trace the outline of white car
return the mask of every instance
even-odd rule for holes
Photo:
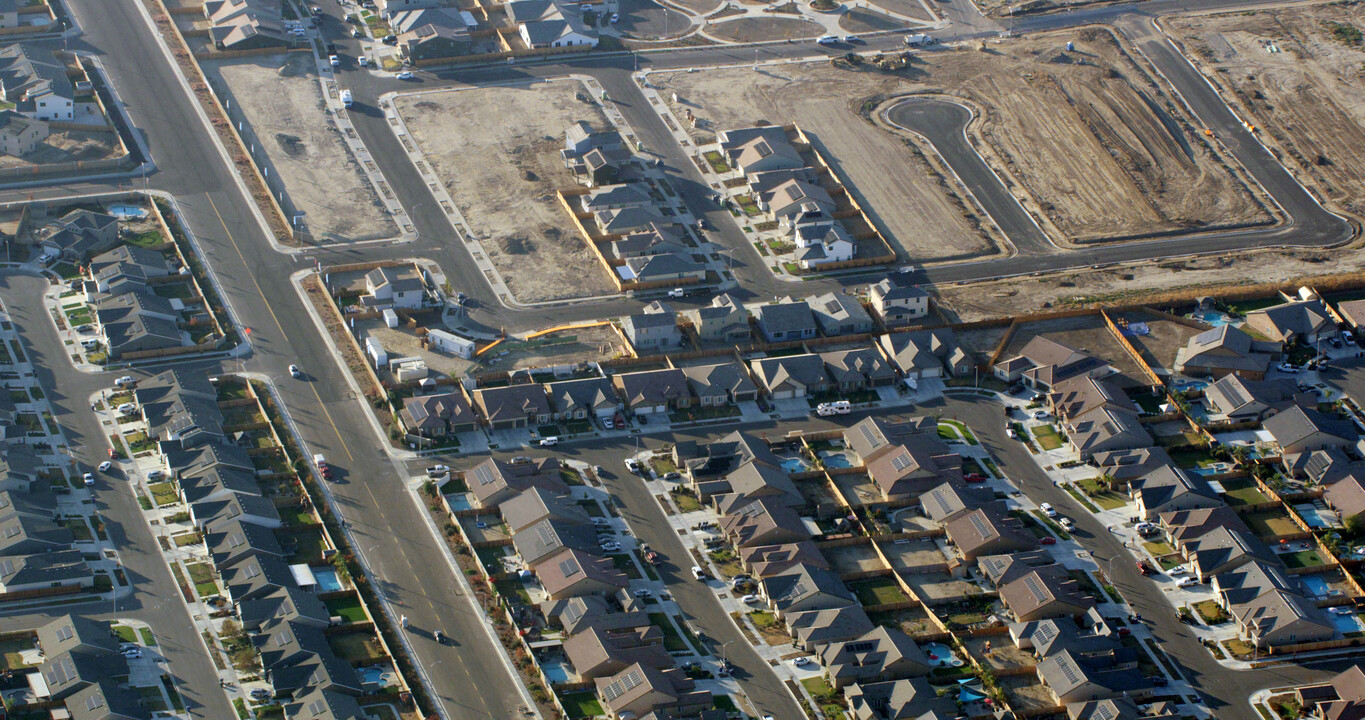
[[[619,542],[608,542],[601,544],[601,549],[608,552],[613,552],[618,551],[622,548]]]
[[[416,76],[410,71],[403,71],[396,74],[396,78],[402,80],[409,80],[414,78]]]
[[[640,468],[640,465],[638,461],[634,459],[625,459],[625,465],[628,471],[634,473],[639,472]]]
[[[1015,430],[1011,427],[1007,427],[1006,429],[1007,437],[1018,440],[1018,436]]]
[[[805,656],[801,656],[793,659],[793,665],[800,667],[805,666],[810,664],[811,662],[810,658]]]
[[[671,298],[682,298],[686,296],[686,291],[682,288],[675,288],[668,291],[667,295]]]
[[[140,648],[134,647],[129,647],[121,650],[121,654],[126,658],[130,659],[139,658],[142,656],[142,652]]]
[[[1058,520],[1059,525],[1065,530],[1070,531],[1074,530],[1074,524],[1072,520],[1066,517],[1063,517]]]
[[[337,55],[331,55],[329,58],[329,62],[331,66],[335,68],[341,66],[341,61]]]
[[[557,445],[561,439],[557,436],[552,436],[548,437],[540,438],[539,445],[542,447],[547,447]]]
[[[1177,587],[1188,587],[1199,583],[1198,579],[1192,576],[1188,577],[1184,577],[1176,582]]]
[[[136,380],[134,377],[129,375],[130,376],[123,376],[115,380],[115,386],[122,388],[131,386],[136,384]]]
[[[695,579],[700,580],[704,580],[706,576],[705,571],[699,566],[691,566],[691,571]]]
[[[292,377],[297,379],[302,377],[302,372],[298,365],[294,364],[291,364],[288,369],[289,372]]]
[[[643,598],[651,595],[651,590],[641,588],[634,591],[633,594],[637,597]]]
[[[426,473],[429,478],[433,478],[440,477],[449,473],[451,468],[442,464],[438,464],[427,468]]]
[[[367,56],[359,56],[357,59],[358,65],[361,67],[368,67],[369,63]]]
[[[84,473],[83,478],[84,484],[87,486],[93,486],[95,482],[93,473]]]
[[[105,461],[99,464],[98,469],[100,472],[105,473],[109,472],[113,465],[111,461]]]
[[[1173,577],[1177,577],[1188,574],[1189,570],[1183,565],[1178,565],[1167,571],[1167,574]]]
[[[1033,418],[1037,420],[1045,420],[1050,418],[1050,414],[1044,410],[1038,410],[1033,413]]]
[[[1286,363],[1281,363],[1278,367],[1279,370],[1283,372],[1292,374],[1296,374],[1300,372],[1300,368],[1290,364]]]
[[[127,415],[133,413],[136,409],[136,405],[132,403],[123,403],[118,405],[115,412],[120,415]]]
[[[754,594],[747,594],[740,599],[741,603],[750,604],[756,603],[760,600],[758,596]]]
[[[1038,507],[1043,513],[1046,517],[1052,518],[1057,516],[1057,513],[1053,507],[1048,503],[1043,503]]]

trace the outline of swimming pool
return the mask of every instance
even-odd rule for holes
[[[336,574],[335,570],[330,568],[310,568],[317,582],[317,592],[331,592],[338,591],[343,589],[342,585]]]
[[[929,659],[931,665],[938,667],[960,667],[964,665],[963,661],[957,658],[947,646],[937,643],[931,643],[923,646],[922,647]]]
[[[808,464],[802,457],[788,457],[782,459],[781,466],[784,471],[790,474],[804,472],[810,468]]]
[[[1344,634],[1361,632],[1365,632],[1365,625],[1356,614],[1343,615],[1334,613],[1328,613],[1329,617],[1336,629]]]
[[[853,467],[851,460],[847,454],[843,452],[838,452],[824,451],[821,456],[824,466],[828,469],[841,469]]]
[[[553,685],[558,684],[562,684],[570,682],[569,672],[565,664],[559,661],[544,661],[539,664],[546,679]]]
[[[1326,528],[1332,525],[1324,516],[1322,510],[1312,504],[1300,504],[1293,507],[1295,509],[1310,528]]]
[[[1194,314],[1195,318],[1215,327],[1233,324],[1233,320],[1223,313],[1216,311],[1201,311]]]
[[[113,205],[108,208],[109,213],[121,219],[139,219],[144,218],[149,214],[147,209],[135,206],[127,205]]]
[[[1208,382],[1200,380],[1181,380],[1176,383],[1176,389],[1182,391],[1187,391],[1202,390],[1208,387]]]
[[[1331,590],[1330,586],[1326,581],[1319,577],[1311,576],[1301,576],[1301,580],[1307,590],[1315,597],[1325,597],[1329,595]]]
[[[447,496],[449,504],[453,510],[465,510],[472,509],[472,505],[469,501],[467,493],[454,493]]]
[[[393,674],[390,668],[383,665],[372,665],[356,669],[364,683],[385,686],[392,684],[392,680]]]

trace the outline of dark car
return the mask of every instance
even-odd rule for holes
[[[391,34],[382,38],[382,43],[390,45],[395,45],[398,43],[398,39],[397,35]]]
[[[1163,687],[1167,686],[1169,681],[1166,677],[1162,676],[1154,676],[1149,679],[1153,686],[1158,687]]]

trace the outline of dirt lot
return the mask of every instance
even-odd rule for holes
[[[934,572],[924,573],[911,572],[902,574],[907,583],[913,588],[920,599],[927,603],[948,599],[958,598],[982,593],[981,589],[973,583],[955,578],[949,572]]]
[[[1118,315],[1128,321],[1132,329],[1136,330],[1138,323],[1146,327],[1146,334],[1131,334],[1127,338],[1142,354],[1145,361],[1159,372],[1163,369],[1173,371],[1176,352],[1187,344],[1190,339],[1201,332],[1201,330],[1162,318],[1154,314],[1141,312],[1132,312]]]
[[[795,123],[822,145],[851,189],[867,202],[865,206],[901,256],[922,263],[994,254],[997,248],[972,225],[919,158],[918,151],[901,138],[863,120],[858,113],[865,99],[895,93],[901,80],[897,75],[840,70],[824,62],[763,68],[759,73],[747,68],[686,73],[651,73],[651,81],[670,91],[676,90],[682,103],[674,103],[672,110],[680,118],[687,107],[703,120],[692,134],[702,142],[712,142],[716,131],[763,122],[774,124]],[[663,96],[671,101],[671,92],[662,92]]]
[[[264,149],[271,165],[284,182],[288,196],[304,215],[313,236],[334,241],[366,240],[394,236],[397,230],[327,114],[309,53],[291,53],[202,63],[205,72],[217,87],[227,86]]]
[[[1142,263],[1130,267],[1118,266],[1097,270],[1087,269],[1059,277],[1022,277],[962,286],[948,285],[938,287],[940,310],[951,323],[1104,304],[1147,304],[1164,308],[1174,297],[1191,298],[1204,295],[1213,296],[1248,285],[1275,284],[1291,291],[1304,284],[1313,284],[1315,276],[1339,276],[1344,279],[1365,270],[1365,256],[1357,248],[1350,247],[1329,251],[1241,251],[1234,257],[1228,256]],[[974,350],[979,330],[959,334]],[[1274,294],[1268,286],[1265,294]]]
[[[870,10],[853,10],[844,14],[839,21],[840,28],[848,32],[857,33],[872,32],[890,30],[906,27],[905,23],[897,18]]]
[[[905,544],[899,544],[892,542],[882,542],[881,547],[891,561],[894,568],[898,570],[919,568],[946,564],[947,560],[943,554],[932,540],[912,540]]]
[[[483,359],[485,364],[496,370],[509,370],[530,367],[545,367],[611,359],[625,354],[624,346],[617,332],[608,326],[580,329],[547,335],[528,342],[509,340],[502,342]]]
[[[1020,326],[1003,354],[1002,359],[1015,356],[1034,337],[1043,336],[1077,350],[1084,351],[1109,363],[1123,375],[1109,378],[1125,388],[1142,381],[1143,376],[1137,364],[1124,350],[1117,339],[1109,332],[1100,316],[1095,315],[1027,323]]]
[[[926,53],[928,79],[943,93],[968,99],[984,116],[973,129],[986,146],[986,159],[999,170],[1003,167],[1032,199],[1061,240],[1079,241],[1105,240],[1174,230],[1239,225],[1270,221],[1270,216],[1222,160],[1219,152],[1108,31],[1091,28],[1064,34],[1038,34],[994,46],[988,52]],[[1065,51],[1066,41],[1075,41],[1075,52]]]
[[[581,119],[602,130],[611,127],[595,102],[577,99],[574,94],[590,95],[578,81],[567,80],[522,87],[489,88],[400,96],[394,104],[415,139],[518,301],[529,302],[600,295],[614,292],[614,286],[558,202],[555,191],[576,186],[573,177],[558,158],[566,127]]]
[[[1227,99],[1263,128],[1262,137],[1273,144],[1288,167],[1339,207],[1358,216],[1365,214],[1365,96],[1364,75],[1365,51],[1358,38],[1365,25],[1365,7],[1355,4],[1335,3],[1313,6],[1198,17],[1172,17],[1167,27],[1184,42],[1187,51]],[[1356,44],[1348,43],[1353,29]],[[1333,36],[1337,26],[1343,39]]]
[[[116,134],[111,132],[95,132],[69,130],[51,133],[45,142],[32,152],[20,157],[0,155],[0,168],[25,167],[68,162],[88,161],[115,158],[125,154]]]
[[[864,572],[887,569],[869,543],[868,545],[857,545],[834,548],[826,548],[823,552],[830,562],[833,570],[839,574],[858,572]]]
[[[742,43],[792,39],[800,39],[817,37],[823,33],[821,26],[803,19],[775,17],[747,17],[713,24],[707,30],[707,34],[719,39]]]

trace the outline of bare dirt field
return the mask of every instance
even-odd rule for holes
[[[1182,41],[1188,53],[1229,102],[1262,129],[1260,133],[1290,170],[1317,189],[1329,202],[1359,217],[1365,214],[1365,79],[1365,48],[1360,39],[1365,23],[1365,6],[1353,3],[1333,3],[1232,14],[1171,18],[1166,26]]]
[[[1090,28],[1075,32],[1032,35],[980,50],[925,54],[926,85],[972,102],[984,116],[973,125],[988,162],[1012,176],[1061,239],[1077,242],[1105,240],[1180,230],[1264,223],[1272,219],[1210,141],[1108,31]],[[1066,51],[1065,42],[1075,41],[1075,51]]]
[[[1203,331],[1147,312],[1129,312],[1117,315],[1129,323],[1130,330],[1145,329],[1145,333],[1134,332],[1127,336],[1129,341],[1143,356],[1143,360],[1159,372],[1163,369],[1171,372],[1174,365],[1176,352],[1187,344],[1190,339]]]
[[[4,155],[0,157],[0,168],[39,166],[49,164],[117,158],[125,153],[115,133],[71,130],[52,132],[46,141],[32,152],[19,157]]]
[[[625,347],[616,331],[607,326],[580,329],[547,335],[528,342],[511,339],[504,341],[481,358],[482,364],[493,370],[507,370],[575,364],[581,362],[608,360],[625,354]]]
[[[1110,378],[1125,388],[1134,385],[1144,378],[1137,364],[1124,350],[1120,343],[1110,332],[1099,315],[1077,317],[1026,323],[1020,326],[1003,354],[1001,359],[1015,356],[1030,341],[1037,336],[1043,336],[1077,350],[1083,351],[1107,362],[1123,375]]]
[[[528,302],[600,295],[615,292],[612,283],[558,201],[555,191],[575,186],[575,180],[559,158],[566,127],[582,119],[600,130],[612,127],[580,82],[564,80],[525,86],[448,91],[396,97],[394,106],[494,264],[518,300]]]
[[[398,231],[326,112],[311,53],[291,53],[200,63],[216,88],[226,86],[265,151],[273,171],[283,179],[287,194],[315,237],[336,241],[355,241],[395,236]]]
[[[791,39],[800,39],[817,37],[823,33],[821,26],[804,19],[775,17],[745,17],[737,19],[716,23],[707,28],[707,34],[720,39],[743,43]]]
[[[822,62],[766,67],[757,72],[747,68],[681,73],[651,73],[651,81],[664,89],[663,96],[669,101],[676,90],[681,101],[672,105],[673,112],[681,119],[684,109],[691,109],[702,121],[692,135],[700,142],[712,142],[718,130],[756,125],[796,123],[819,144],[838,166],[838,171],[901,256],[920,263],[994,255],[998,248],[965,217],[963,208],[942,188],[913,144],[864,120],[859,113],[865,99],[894,94],[904,77],[888,73],[847,71]]]
[[[692,27],[692,22],[687,16],[675,10],[668,9],[654,0],[626,0],[620,3],[620,21],[614,24],[626,39],[649,39],[673,37],[683,34]]]
[[[848,32],[857,33],[872,32],[890,30],[906,27],[905,23],[901,20],[888,15],[870,10],[851,10],[843,15],[839,21],[840,28]]]

